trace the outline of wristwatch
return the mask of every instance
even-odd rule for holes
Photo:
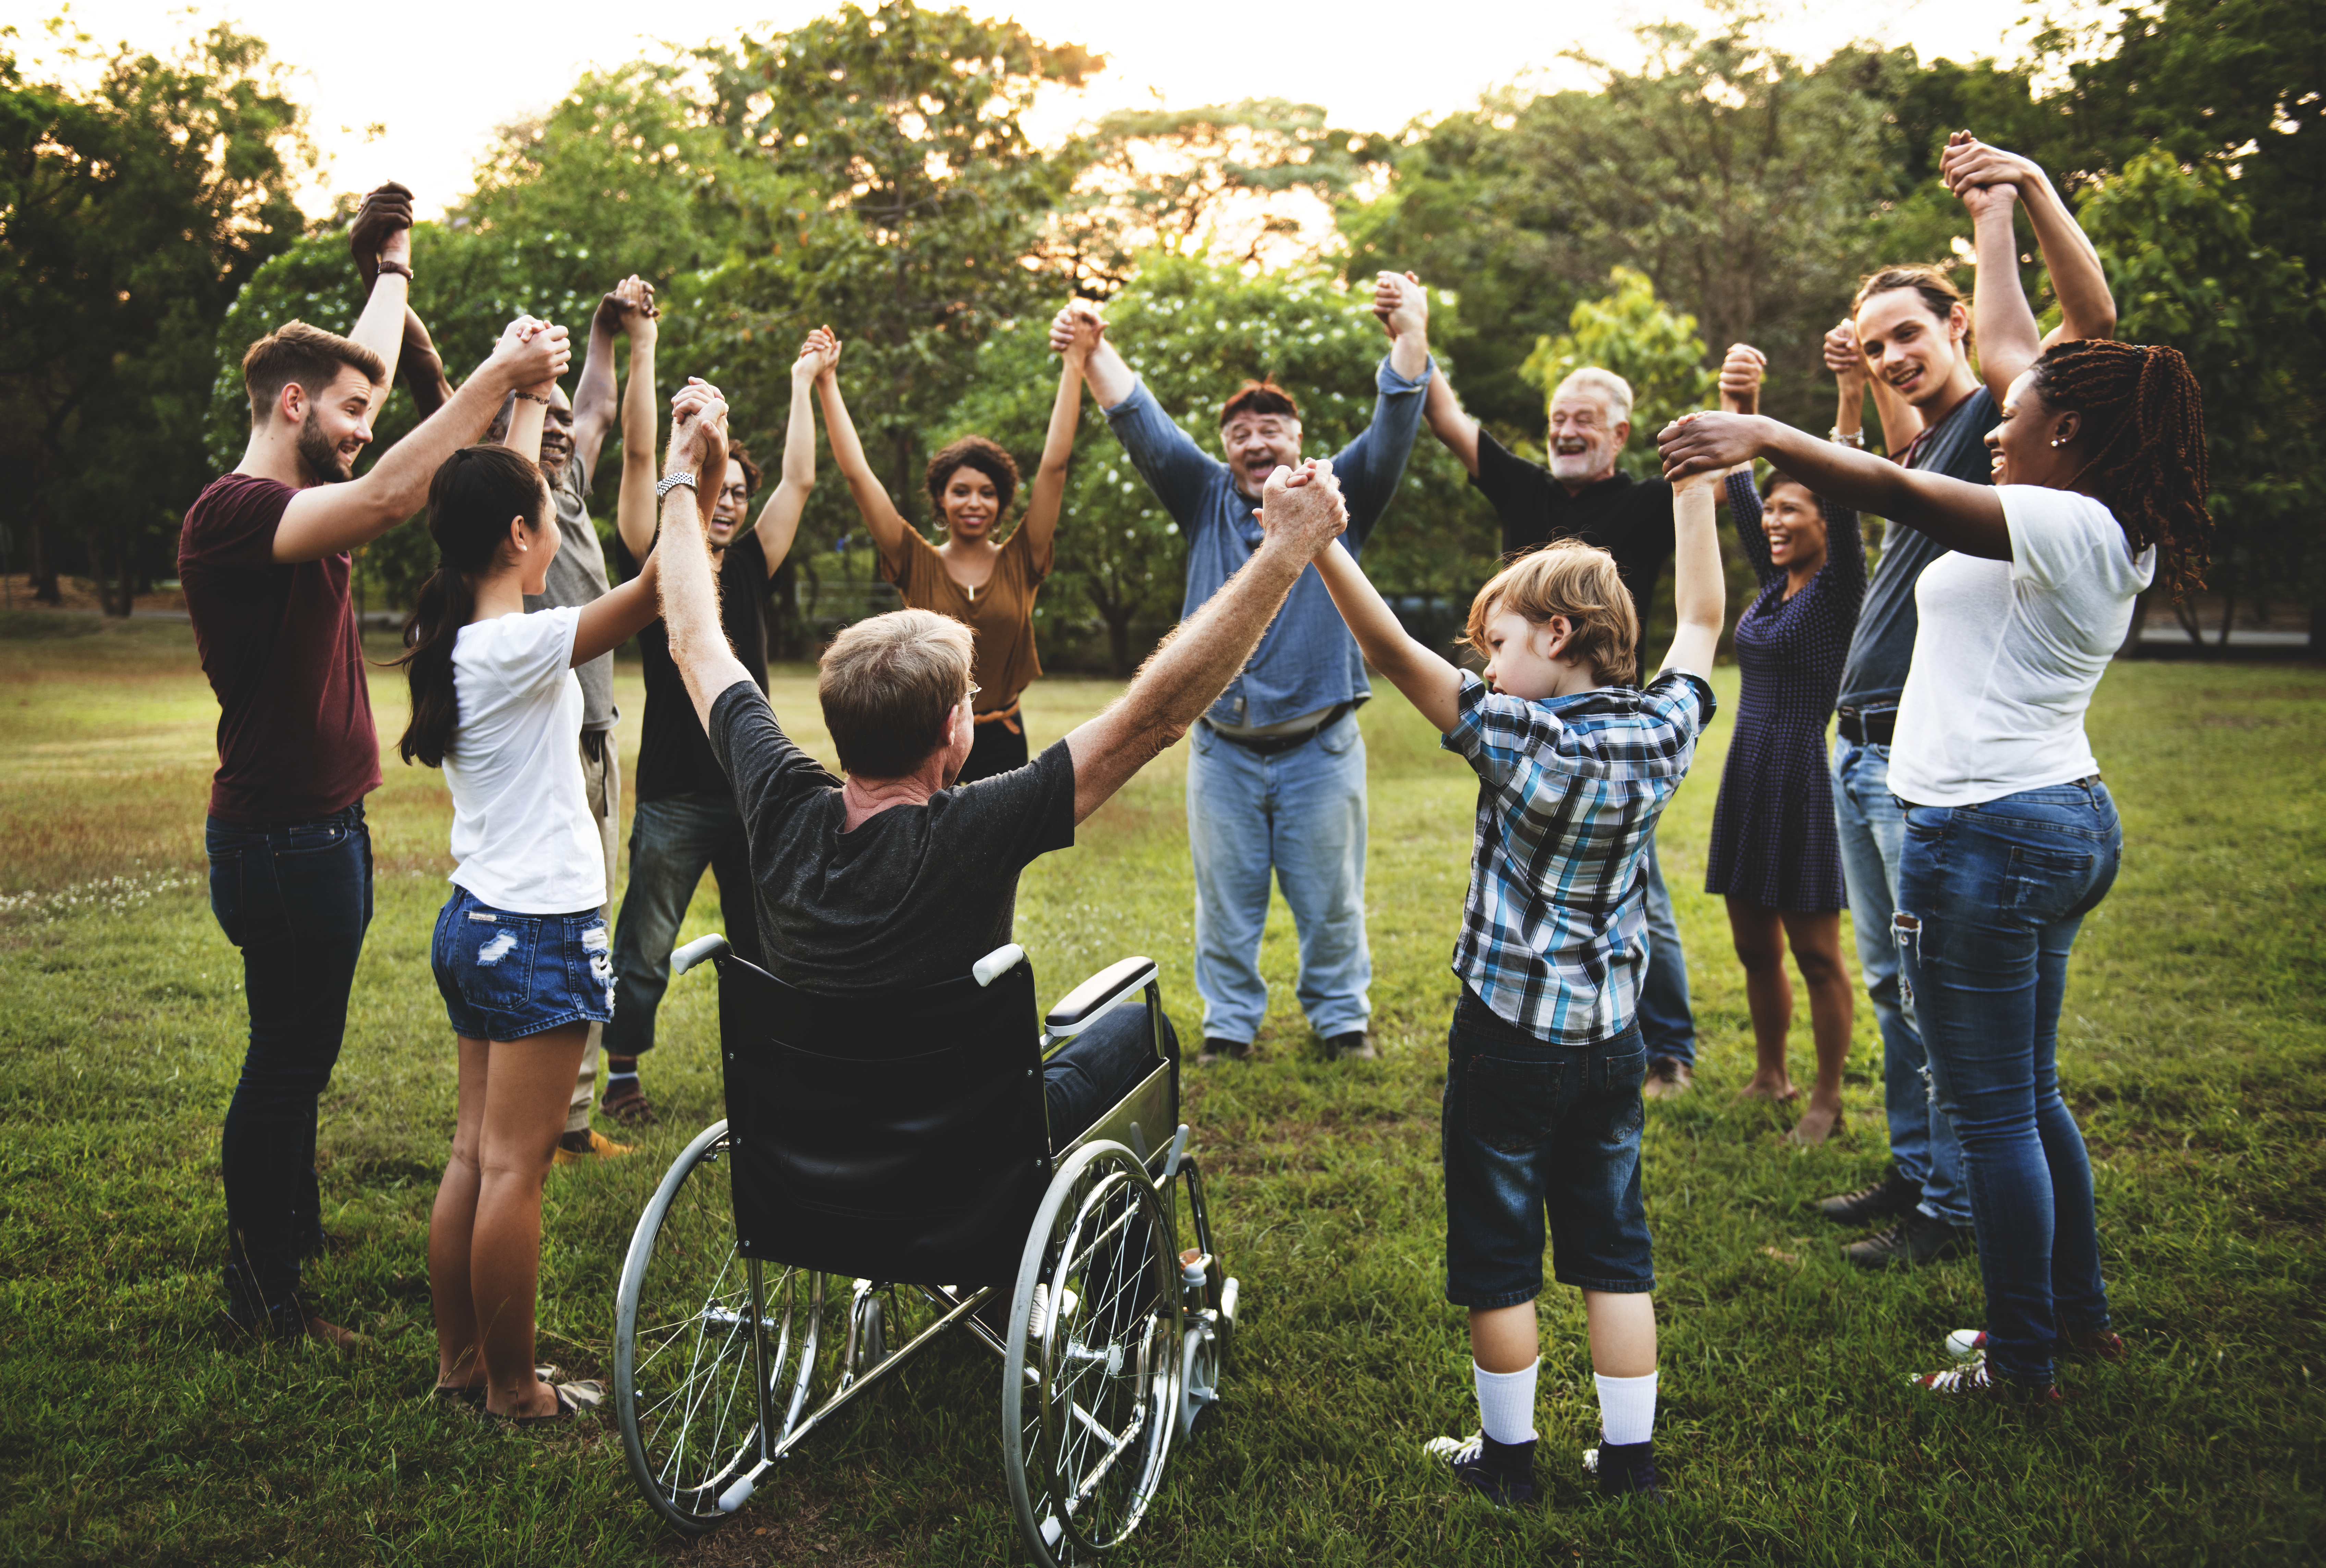
[[[689,471],[673,474],[658,481],[656,487],[657,501],[665,497],[673,489],[683,487],[692,490],[696,488],[696,476]]]
[[[1838,426],[1829,431],[1829,441],[1863,450],[1867,444],[1862,430],[1844,432]]]

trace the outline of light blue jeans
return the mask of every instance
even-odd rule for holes
[[[1972,1221],[1958,1138],[1949,1121],[1936,1111],[1926,1052],[1909,998],[1901,994],[1899,952],[1891,932],[1904,826],[1903,809],[1887,786],[1889,747],[1856,744],[1841,738],[1833,763],[1833,795],[1841,861],[1863,978],[1884,1041],[1886,1116],[1892,1155],[1903,1176],[1921,1185],[1922,1212],[1967,1228]]]
[[[1299,951],[1298,998],[1311,1028],[1326,1038],[1367,1027],[1371,965],[1365,931],[1363,894],[1367,827],[1366,752],[1354,710],[1315,738],[1288,751],[1265,757],[1223,738],[1200,722],[1193,728],[1186,787],[1186,813],[1196,882],[1196,981],[1205,1006],[1205,1037],[1249,1044],[1267,1013],[1268,990],[1256,962],[1270,902],[1271,869],[1295,919]]]
[[[1638,997],[1636,1017],[1650,1062],[1665,1057],[1692,1067],[1695,1061],[1695,1035],[1685,954],[1680,943],[1672,902],[1661,868],[1652,831],[1648,841],[1645,906],[1650,957]]]

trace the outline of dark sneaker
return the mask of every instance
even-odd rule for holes
[[[2054,1358],[2070,1361],[2121,1361],[2127,1356],[2123,1338],[2109,1330],[2070,1331],[2054,1341]],[[1958,1360],[1981,1359],[1989,1346],[1985,1331],[1962,1330],[1949,1334],[1946,1343],[1948,1353]]]
[[[1844,1248],[1845,1256],[1854,1264],[1869,1269],[1893,1266],[1916,1266],[1972,1254],[1975,1246],[1971,1231],[1915,1210],[1881,1233]]]
[[[1983,1401],[2036,1413],[2046,1413],[2064,1404],[2063,1396],[2052,1384],[2021,1384],[1996,1374],[1984,1359],[1941,1371],[1910,1376],[1907,1380],[1912,1387],[1959,1402]]]
[[[1596,1473],[1602,1496],[1612,1499],[1635,1496],[1649,1503],[1661,1505],[1666,1499],[1660,1484],[1651,1440],[1639,1443],[1620,1445],[1603,1443],[1599,1448],[1585,1451],[1584,1464],[1586,1473]]]
[[[1921,1200],[1921,1185],[1904,1178],[1894,1164],[1887,1168],[1882,1180],[1859,1191],[1816,1200],[1813,1206],[1822,1216],[1846,1226],[1861,1226],[1912,1213]]]
[[[1650,1059],[1642,1091],[1645,1098],[1658,1099],[1676,1099],[1689,1090],[1692,1085],[1692,1073],[1689,1064],[1674,1057],[1660,1056]]]
[[[1248,1062],[1251,1047],[1250,1043],[1207,1037],[1196,1060],[1197,1065],[1211,1065],[1223,1061]]]
[[[1329,1055],[1335,1061],[1376,1060],[1379,1054],[1375,1043],[1375,1036],[1371,1031],[1358,1030],[1347,1032],[1330,1037],[1326,1042]]]
[[[610,1090],[600,1099],[600,1111],[627,1127],[640,1127],[654,1125],[658,1118],[643,1090],[634,1081]]]
[[[1535,1440],[1505,1445],[1484,1437],[1481,1432],[1463,1440],[1442,1436],[1425,1443],[1425,1452],[1447,1463],[1460,1480],[1499,1508],[1513,1508],[1532,1503],[1538,1495],[1531,1471]]]
[[[222,1309],[213,1314],[212,1325],[226,1343],[236,1346],[266,1343],[293,1343],[303,1338],[314,1339],[344,1355],[357,1355],[368,1342],[363,1335],[331,1322],[312,1313],[304,1303],[299,1303],[261,1320],[246,1321]]]

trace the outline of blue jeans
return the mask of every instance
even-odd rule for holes
[[[206,838],[213,913],[227,937],[241,951],[250,1044],[223,1127],[220,1159],[229,1237],[224,1279],[229,1314],[242,1323],[295,1330],[304,1320],[296,1297],[302,1258],[321,1248],[321,1205],[314,1164],[319,1097],[328,1084],[342,1044],[352,979],[373,909],[372,857],[361,803],[311,822],[256,826],[208,818]]]
[[[1200,722],[1194,728],[1186,784],[1186,814],[1196,882],[1196,981],[1205,1003],[1205,1037],[1249,1044],[1266,1014],[1268,993],[1256,963],[1270,899],[1271,868],[1296,920],[1300,960],[1298,996],[1312,1029],[1326,1038],[1367,1027],[1372,970],[1364,925],[1363,893],[1366,845],[1366,751],[1354,710],[1305,745],[1266,757],[1224,738]]]
[[[1908,805],[1893,922],[1906,995],[1915,1003],[1940,1107],[1959,1134],[1986,1293],[1989,1359],[2005,1378],[2048,1383],[2056,1334],[2107,1327],[2089,1164],[2079,1127],[2059,1092],[2055,1046],[2070,951],[2082,920],[2113,885],[2121,861],[2122,830],[2109,793],[2097,777],[1959,808]]]
[[[1447,1212],[1447,1297],[1456,1304],[1488,1311],[1531,1301],[1541,1292],[1546,1218],[1553,1249],[1555,1276],[1564,1285],[1606,1293],[1645,1293],[1653,1288],[1652,1244],[1644,1212],[1641,1179],[1642,1091],[1648,1058],[1636,1025],[1608,1039],[1581,1046],[1550,1045],[1502,1019],[1465,988],[1449,1029],[1449,1065],[1443,1099],[1441,1142]]]
[[[653,1049],[656,1012],[669,983],[670,954],[705,868],[714,872],[721,899],[724,933],[735,951],[755,963],[765,962],[757,931],[755,895],[742,821],[731,800],[705,796],[680,796],[638,802],[633,819],[628,879],[617,923],[614,943],[615,991],[613,1017],[603,1027],[603,1051],[609,1056],[633,1058]]]
[[[1636,1019],[1650,1059],[1668,1058],[1692,1067],[1695,1060],[1695,1037],[1685,956],[1651,830],[1648,843],[1645,903],[1650,957],[1636,1003]]]
[[[1924,1045],[1911,1003],[1901,993],[1898,951],[1890,930],[1904,830],[1902,806],[1888,790],[1888,746],[1838,741],[1832,771],[1838,839],[1863,979],[1883,1037],[1886,1117],[1892,1156],[1902,1176],[1920,1185],[1923,1212],[1961,1227],[1972,1224],[1968,1193],[1963,1183],[1961,1149],[1951,1125],[1936,1110]]]

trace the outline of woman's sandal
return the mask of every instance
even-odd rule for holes
[[[486,1388],[482,1383],[466,1386],[437,1385],[433,1391],[437,1401],[448,1404],[457,1403],[481,1409],[486,1400]],[[554,1365],[542,1365],[535,1368],[537,1381],[554,1383],[564,1378],[563,1369]]]
[[[569,1422],[584,1409],[594,1410],[604,1398],[605,1392],[603,1384],[591,1380],[551,1384],[556,1401],[556,1408],[553,1413],[529,1416],[512,1416],[498,1415],[488,1410],[484,1413],[489,1420],[518,1427],[535,1426]]]

